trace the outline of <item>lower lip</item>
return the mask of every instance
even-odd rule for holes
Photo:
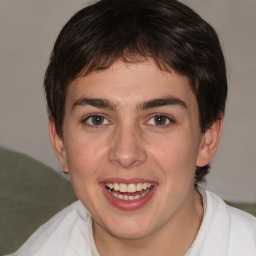
[[[105,186],[104,184],[100,184],[103,190],[105,196],[110,203],[114,206],[122,210],[135,210],[140,208],[147,204],[150,199],[151,199],[157,188],[157,185],[153,185],[155,186],[144,196],[137,199],[131,200],[124,200],[114,197]]]

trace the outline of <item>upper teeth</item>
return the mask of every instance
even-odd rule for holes
[[[144,190],[151,187],[154,184],[152,183],[136,183],[138,184],[133,183],[129,184],[119,183],[108,183],[106,184],[108,188],[113,189],[116,191],[125,192],[129,192],[131,193]]]

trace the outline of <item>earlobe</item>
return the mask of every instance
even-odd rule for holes
[[[66,151],[64,143],[63,138],[57,133],[55,124],[54,120],[50,119],[49,120],[49,134],[52,146],[55,153],[60,163],[63,172],[67,173],[69,172],[68,169],[67,162]]]
[[[201,167],[206,165],[210,162],[214,155],[217,150],[220,139],[222,133],[223,125],[223,115],[221,114],[218,120],[215,121],[210,128],[209,127],[206,131],[202,136],[202,138],[198,154],[197,162],[197,166]]]

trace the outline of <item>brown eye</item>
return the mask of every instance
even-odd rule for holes
[[[162,114],[158,114],[153,116],[147,121],[147,125],[148,124],[152,126],[166,127],[172,123],[174,123],[173,119],[166,115]]]
[[[102,116],[93,116],[92,115],[91,120],[94,125],[99,125],[103,124],[104,120],[104,117]]]
[[[169,121],[166,116],[162,115],[158,115],[154,117],[154,121],[155,125],[160,125],[161,126],[166,124],[167,122],[168,121]]]
[[[90,116],[86,118],[84,122],[88,125],[91,126],[97,126],[110,124],[110,123],[104,116],[100,115],[90,115]]]

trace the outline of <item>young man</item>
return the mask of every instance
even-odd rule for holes
[[[64,172],[69,173],[74,190],[79,200],[59,213],[39,229],[15,255],[68,255],[99,255],[103,256],[128,255],[191,256],[256,255],[256,219],[250,215],[227,206],[219,197],[198,187],[197,183],[203,180],[209,168],[209,163],[217,149],[222,130],[222,126],[227,90],[225,64],[218,38],[213,28],[189,8],[175,0],[102,0],[80,11],[72,17],[62,30],[55,44],[45,78],[45,89],[49,114],[49,132],[53,147]]]

